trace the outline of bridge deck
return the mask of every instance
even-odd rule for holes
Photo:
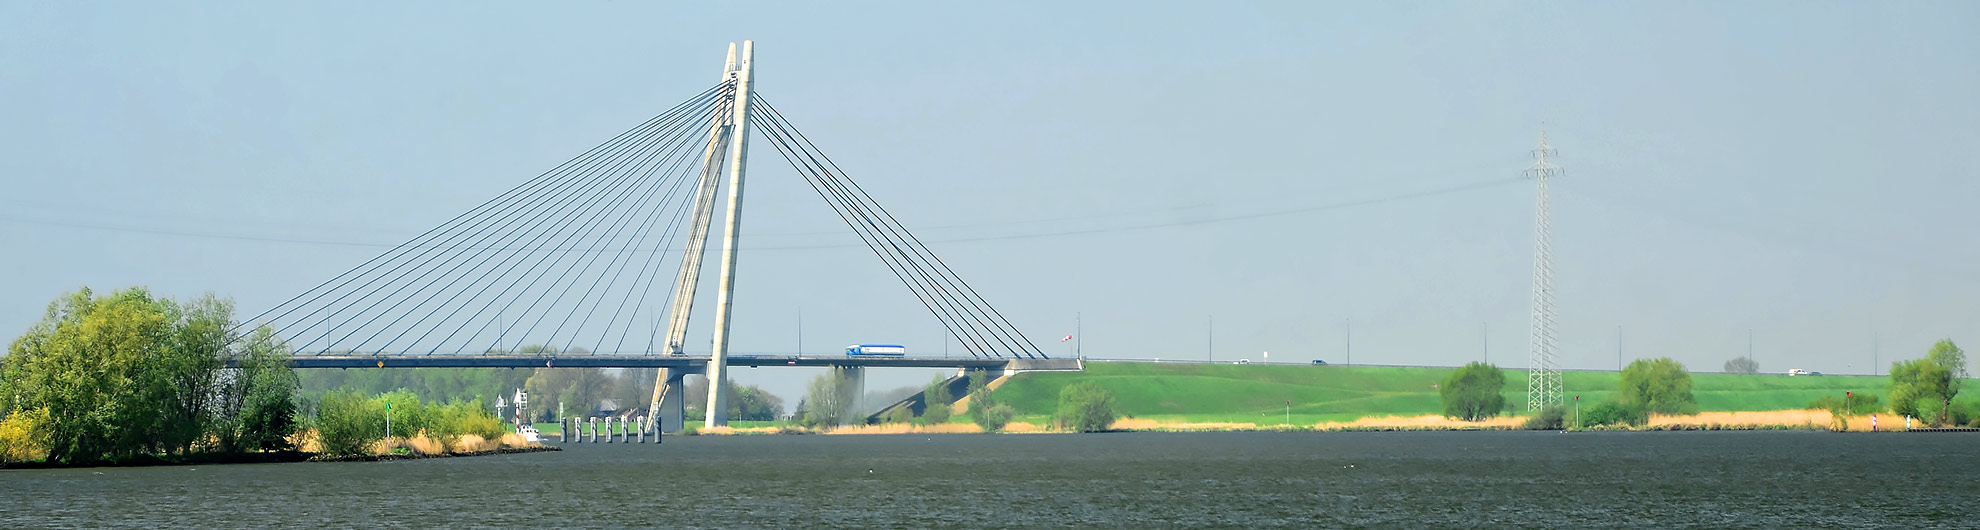
[[[535,355],[467,355],[445,354],[419,355],[318,355],[300,354],[292,357],[294,368],[527,368],[550,367],[599,368],[679,368],[704,369],[710,361],[710,355],[571,355],[557,356]],[[977,369],[1004,368],[1012,358],[905,357],[894,358],[850,357],[839,355],[730,355],[727,364],[734,367],[782,366],[854,366],[878,368],[968,368]]]

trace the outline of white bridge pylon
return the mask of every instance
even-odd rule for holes
[[[666,342],[669,355],[681,355],[700,271],[703,251],[713,218],[713,210],[722,171],[726,166],[729,178],[717,298],[717,309],[711,356],[705,374],[709,382],[704,427],[726,426],[726,374],[732,301],[746,167],[750,111],[749,97],[753,89],[753,41],[744,40],[739,57],[736,43],[729,44],[722,79],[727,84],[732,112],[725,115],[718,114],[710,125],[710,141],[705,152],[687,244],[671,307]],[[683,419],[682,375],[671,369],[661,369],[656,379],[655,390],[649,410],[659,419],[654,426],[662,430],[678,430]]]

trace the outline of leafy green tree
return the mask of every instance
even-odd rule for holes
[[[334,455],[360,455],[369,453],[373,444],[385,436],[385,412],[382,407],[382,402],[375,402],[354,391],[342,390],[328,393],[321,398],[315,423],[318,431],[318,439],[322,452]]]
[[[1742,374],[1755,374],[1759,373],[1759,366],[1757,362],[1750,357],[1742,356],[1726,361],[1723,367],[1723,371],[1727,373]]]
[[[998,403],[986,408],[972,408],[972,415],[974,422],[985,432],[994,433],[1003,431],[1015,416],[1015,410],[1008,404]]]
[[[1638,424],[1646,421],[1649,413],[1669,414],[1696,414],[1698,409],[1692,390],[1692,382],[1690,374],[1682,364],[1667,357],[1655,359],[1641,359],[1634,361],[1623,370],[1619,400],[1633,412],[1643,415]]]
[[[939,378],[924,391],[924,407],[921,418],[925,424],[939,424],[948,422],[951,415],[950,405],[954,400],[950,393],[947,379]]]
[[[44,425],[49,460],[66,463],[86,463],[132,456],[158,445],[153,435],[163,430],[172,384],[169,372],[152,361],[160,357],[172,330],[172,321],[160,303],[139,287],[98,298],[86,287],[51,304],[42,320],[10,345],[10,354],[5,358],[13,410],[47,408],[52,414]]]
[[[969,405],[972,421],[986,432],[1000,432],[1011,420],[1015,414],[1014,410],[998,402],[989,386],[991,376],[986,370],[973,370],[969,377]]]
[[[1477,421],[1495,417],[1504,409],[1505,399],[1501,391],[1504,387],[1506,379],[1503,371],[1497,367],[1480,362],[1471,362],[1448,375],[1439,387],[1446,417],[1469,421]]]
[[[47,441],[47,458],[61,463],[88,463],[126,458],[140,454],[181,453],[209,449],[236,450],[244,434],[255,440],[284,439],[294,432],[294,374],[286,362],[287,350],[256,351],[257,346],[280,342],[264,329],[247,341],[232,333],[232,304],[209,294],[184,304],[153,297],[143,288],[130,288],[102,297],[85,288],[52,302],[44,318],[9,346],[9,355],[0,360],[0,418],[19,410],[47,410],[49,421],[36,423],[35,439]],[[241,424],[242,411],[260,419]],[[242,362],[239,369],[224,368],[229,359]],[[257,443],[247,448],[266,448],[268,444]]]
[[[299,379],[289,360],[291,349],[263,325],[242,341],[243,348],[236,356],[237,368],[229,371],[219,393],[212,430],[221,451],[237,454],[251,450],[286,450],[295,447],[291,439],[300,428],[299,393]]]
[[[1891,408],[1894,413],[1925,419],[1935,425],[1943,425],[1954,420],[1951,409],[1953,400],[1960,390],[1961,380],[1966,373],[1964,352],[1948,339],[1935,344],[1925,358],[1894,363],[1890,375]]]
[[[1110,394],[1093,381],[1083,381],[1065,387],[1061,390],[1054,422],[1062,429],[1080,432],[1097,432],[1107,430],[1114,421],[1117,409],[1114,400]]]

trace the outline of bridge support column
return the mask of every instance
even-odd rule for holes
[[[847,405],[847,418],[864,418],[866,414],[865,405],[863,401],[865,395],[864,388],[864,367],[853,365],[835,365],[831,368],[844,380],[840,400]]]
[[[559,425],[559,430],[558,439],[559,443],[566,443],[568,440],[569,431],[566,426],[566,420],[560,417],[558,421]]]
[[[592,417],[587,420],[588,426],[588,438],[587,442],[592,443],[597,443],[597,436],[598,432],[597,425],[597,417]]]
[[[685,378],[688,374],[687,370],[663,368],[659,370],[654,401],[649,410],[650,428],[657,434],[665,432],[679,432],[683,429],[685,420],[684,399]]]

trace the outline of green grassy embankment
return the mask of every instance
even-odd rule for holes
[[[1017,409],[1021,421],[1042,422],[1054,412],[1060,388],[1081,381],[1092,381],[1111,392],[1124,416],[1170,422],[1279,424],[1285,421],[1288,400],[1292,425],[1308,425],[1374,416],[1413,416],[1441,414],[1441,398],[1435,386],[1453,369],[1405,367],[1089,362],[1084,372],[1039,372],[1022,374],[1006,382],[994,395]],[[1884,396],[1889,378],[1864,376],[1789,377],[1777,374],[1693,374],[1694,393],[1702,411],[1751,411],[1801,409],[1823,396],[1841,397],[1845,390]],[[1621,379],[1617,372],[1564,372],[1563,385],[1569,397],[1579,395],[1584,406],[1600,402],[1614,392]],[[1507,384],[1503,391],[1510,409],[1524,412],[1527,371],[1506,369]]]

